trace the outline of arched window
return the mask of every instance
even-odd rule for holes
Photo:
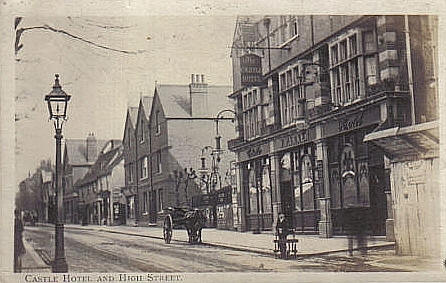
[[[250,208],[249,210],[251,214],[257,214],[257,196],[256,179],[255,168],[252,166],[251,165],[249,169],[248,167],[249,173],[249,200]]]
[[[357,174],[356,166],[355,153],[353,148],[350,144],[346,144],[342,152],[341,157],[340,163],[341,167],[341,178],[343,190],[343,201],[344,207],[352,206],[357,204],[357,178],[356,174]]]
[[[261,208],[262,212],[265,213],[271,213],[271,189],[269,171],[269,167],[267,166],[263,166],[262,175],[262,202],[263,208]]]
[[[308,210],[315,209],[314,204],[314,200],[315,194],[314,189],[314,183],[313,168],[311,159],[309,155],[304,155],[301,160],[300,165],[301,163],[301,182],[302,192],[303,206],[303,210]]]

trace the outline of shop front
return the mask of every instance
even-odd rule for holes
[[[270,230],[273,224],[273,218],[271,176],[271,172],[269,152],[270,146],[269,142],[264,142],[260,144],[252,145],[247,149],[243,150],[238,153],[239,157],[239,170],[241,174],[242,185],[241,196],[243,211],[247,230],[253,231]]]
[[[323,141],[327,150],[328,162],[329,190],[325,191],[330,201],[330,207],[332,226],[332,233],[337,234],[345,234],[345,216],[352,213],[361,214],[360,217],[369,223],[369,232],[375,235],[385,235],[385,224],[387,212],[386,196],[385,191],[389,189],[388,175],[384,167],[384,153],[378,147],[363,142],[364,136],[383,124],[380,105],[376,105],[361,111],[343,116],[339,119],[329,119],[323,126]]]
[[[279,172],[275,173],[279,175],[279,184],[281,209],[295,229],[299,233],[315,233],[318,229],[318,223],[320,216],[318,200],[319,194],[315,172],[316,166],[315,147],[313,141],[315,134],[314,129],[304,129],[298,130],[294,129],[278,136],[274,140],[274,146],[275,154],[279,161]]]

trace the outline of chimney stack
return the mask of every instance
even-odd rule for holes
[[[87,137],[86,141],[87,147],[87,151],[86,158],[87,162],[94,162],[97,158],[97,141],[95,137],[93,132],[91,132]]]
[[[190,115],[193,117],[205,117],[209,116],[208,109],[208,86],[205,82],[205,78],[204,74],[191,74],[191,83],[189,84],[190,96]]]

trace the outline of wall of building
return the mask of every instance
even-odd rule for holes
[[[394,227],[395,237],[397,245],[396,250],[398,254],[406,255],[439,256],[441,243],[440,238],[440,202],[439,198],[440,192],[440,188],[438,180],[439,176],[439,158],[423,159],[413,161],[408,161],[396,162],[391,164],[391,180],[394,218]]]

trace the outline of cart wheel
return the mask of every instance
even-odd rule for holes
[[[165,241],[165,243],[169,244],[171,242],[173,225],[171,216],[169,215],[165,218],[163,226],[163,237]]]

